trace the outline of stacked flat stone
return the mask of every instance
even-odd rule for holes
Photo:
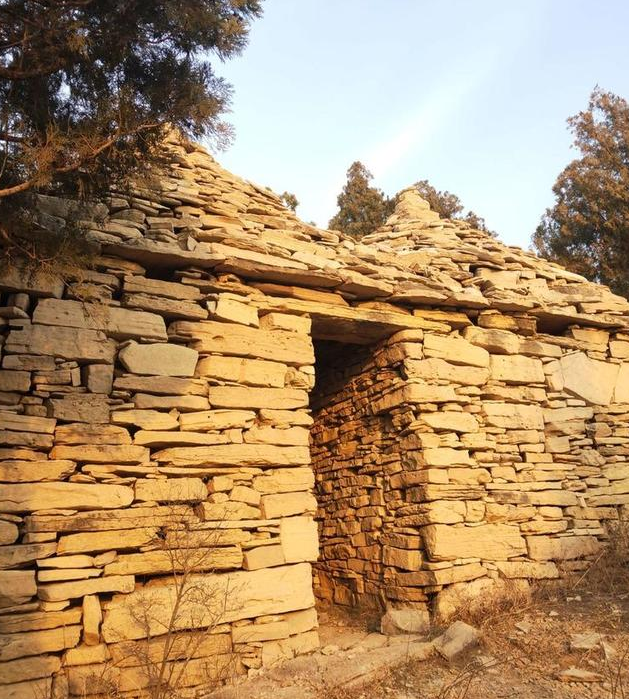
[[[86,211],[72,202],[41,196],[37,213],[42,225],[57,230],[79,214],[95,249],[92,266],[63,280],[13,266],[0,272],[0,682],[9,697],[98,695],[103,689],[90,679],[115,669],[119,690],[133,697],[150,681],[129,658],[132,643],[164,634],[174,587],[172,562],[189,550],[207,553],[197,572],[200,589],[233,590],[232,600],[187,667],[183,682],[191,691],[207,683],[207,658],[234,659],[233,672],[245,672],[312,649],[318,645],[311,564],[317,560],[317,516],[322,555],[315,565],[314,588],[321,598],[348,605],[416,606],[443,615],[507,581],[550,578],[584,568],[606,540],[606,523],[625,515],[629,494],[629,302],[604,288],[460,223],[441,220],[413,190],[401,193],[395,213],[383,228],[359,242],[302,223],[269,191],[228,174],[201,147],[172,140],[167,149],[171,165]],[[160,611],[150,629],[139,627],[133,611],[149,591]],[[185,629],[209,627],[207,616],[184,609]]]

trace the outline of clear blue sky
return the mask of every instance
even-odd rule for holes
[[[424,177],[438,188],[453,191],[508,243],[526,247],[542,213],[553,200],[551,187],[562,168],[575,156],[565,118],[586,107],[589,94],[596,84],[629,99],[629,0],[330,0],[266,0],[264,17],[252,24],[249,46],[241,56],[215,68],[234,85],[232,122],[237,132],[234,144],[217,158],[235,173],[280,192],[286,189],[298,195],[300,218],[325,226],[336,209],[336,198],[352,160],[362,160],[374,174],[374,183],[390,195]]]

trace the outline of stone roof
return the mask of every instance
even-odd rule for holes
[[[201,146],[173,140],[168,144],[168,164],[162,171],[111,197],[105,216],[88,224],[90,238],[101,244],[103,253],[137,262],[145,266],[196,269],[198,274],[235,275],[243,280],[318,290],[325,293],[308,295],[310,300],[394,311],[390,303],[409,312],[416,306],[534,316],[541,332],[556,332],[572,324],[609,328],[629,328],[629,304],[625,298],[518,247],[510,246],[462,221],[441,219],[412,187],[400,193],[394,213],[381,228],[357,242],[339,232],[320,229],[300,221],[271,190],[241,179],[221,167]],[[59,207],[42,197],[44,214],[57,214]]]

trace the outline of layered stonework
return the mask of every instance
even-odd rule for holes
[[[186,602],[177,615],[178,639],[168,664],[181,669],[180,688],[206,685],[229,664],[229,675],[270,664],[317,646],[313,587],[323,599],[350,605],[421,607],[442,615],[508,580],[552,578],[584,567],[605,542],[605,523],[623,516],[629,497],[629,303],[608,290],[460,223],[441,220],[413,192],[403,192],[387,225],[359,243],[300,222],[272,193],[232,176],[195,145],[170,144],[171,166],[148,181],[93,208],[86,228],[95,248],[92,269],[78,270],[64,281],[14,267],[0,270],[0,680],[7,697],[77,696],[102,694],[104,674],[131,697],[151,681],[137,658],[139,643],[153,659],[165,644],[179,577],[187,570],[200,597]],[[72,208],[67,202],[41,197],[37,215],[50,228],[62,227]],[[185,638],[208,631],[190,654]],[[318,563],[316,514],[322,547]]]

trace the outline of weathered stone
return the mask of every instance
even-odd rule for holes
[[[242,502],[225,501],[216,503],[203,502],[198,505],[195,511],[203,521],[211,521],[224,524],[229,521],[250,520],[254,520],[260,517],[260,510],[257,508]]]
[[[227,608],[218,613],[219,623],[227,622],[302,609],[310,609],[314,604],[310,564],[303,563],[295,565],[232,573],[219,576],[192,576],[200,596],[207,595],[207,600],[196,595],[197,601],[191,600],[183,606],[179,618],[179,628],[200,628],[216,622],[217,613],[216,605],[219,600],[228,599]],[[106,643],[146,637],[147,631],[137,620],[134,610],[148,601],[154,611],[149,622],[151,634],[159,633],[168,623],[175,597],[173,585],[164,585],[142,589],[129,595],[115,597],[106,610],[101,632]],[[225,596],[226,589],[230,591],[229,597]]]
[[[544,430],[544,422],[542,409],[536,405],[528,405],[487,402],[483,404],[483,409],[487,416],[487,423],[490,425],[509,429],[526,430],[530,429],[535,430]]]
[[[14,543],[17,539],[19,535],[19,530],[16,524],[4,520],[0,520],[0,545],[5,545]]]
[[[48,401],[48,414],[60,420],[74,422],[97,423],[105,423],[109,420],[110,408],[109,403],[105,395],[98,394],[70,394],[58,399],[53,398]]]
[[[283,565],[286,563],[282,546],[278,545],[267,545],[247,550],[244,554],[243,563],[244,570],[254,570]]]
[[[88,390],[93,393],[106,394],[110,394],[113,386],[113,365],[107,365],[91,364],[83,367],[82,374],[83,383],[87,386]]]
[[[143,294],[130,294],[124,293],[121,298],[121,303],[123,307],[142,310],[158,314],[168,319],[203,320],[207,318],[208,314],[206,310],[196,303],[178,300],[172,300],[160,296]]]
[[[196,518],[189,505],[171,505],[169,506],[139,506],[128,509],[103,509],[99,511],[91,507],[89,512],[80,512],[73,514],[54,513],[50,514],[36,514],[25,518],[25,529],[29,532],[54,532],[105,531],[123,529],[132,529],[149,525],[154,526],[163,526],[195,522]],[[125,493],[133,494],[131,488],[125,488]]]
[[[0,482],[12,483],[46,481],[60,481],[70,476],[76,469],[76,465],[73,461],[65,460],[51,460],[44,461],[6,461],[0,462]]]
[[[210,547],[203,547],[195,548],[193,554],[182,554],[174,550],[163,550],[149,551],[142,553],[119,554],[115,561],[105,566],[105,575],[142,575],[171,574],[177,572],[184,572],[192,567],[196,573],[206,570],[213,571],[241,568],[243,561],[243,554],[238,546],[230,546],[212,547],[212,536],[206,540]]]
[[[570,536],[553,538],[545,536],[534,536],[526,538],[529,557],[534,560],[567,560],[590,556],[597,554],[601,548],[601,544],[594,536]]]
[[[148,544],[156,538],[157,528],[147,527],[130,530],[114,530],[106,532],[78,533],[61,536],[57,545],[57,555],[62,555],[95,552],[139,547]]]
[[[3,445],[17,447],[22,446],[37,449],[49,449],[53,443],[53,438],[49,435],[42,435],[29,432],[18,432],[10,430],[0,430],[0,444]]]
[[[201,479],[195,478],[174,478],[176,479],[159,480],[140,479],[136,481],[135,488],[135,500],[146,501],[169,502],[195,502],[205,500],[207,496],[207,488]]]
[[[122,410],[111,413],[111,419],[114,424],[127,425],[135,426],[147,430],[171,430],[176,429],[179,425],[179,421],[175,415],[154,410]]]
[[[223,294],[213,299],[209,299],[206,303],[210,318],[213,320],[236,323],[248,326],[258,327],[259,324],[257,308],[251,306],[240,297],[236,297],[231,295]]]
[[[192,430],[201,432],[223,430],[234,428],[244,428],[252,426],[256,416],[255,412],[247,410],[224,410],[213,410],[194,413],[181,414],[179,418],[180,429],[184,431]]]
[[[557,675],[557,679],[563,682],[582,683],[601,682],[605,679],[603,675],[583,668],[571,667],[560,671]]]
[[[620,367],[616,381],[613,398],[613,402],[616,403],[629,404],[629,362],[624,362]]]
[[[136,409],[141,410],[177,410],[183,412],[191,412],[207,410],[211,407],[206,397],[194,395],[170,396],[151,395],[142,393],[137,393],[133,398],[133,402]]]
[[[310,460],[309,448],[304,447],[245,444],[226,444],[216,446],[171,448],[156,452],[151,456],[154,460],[171,464],[175,466],[183,466],[187,467],[204,465],[221,466],[256,466],[260,467],[301,466],[309,464]]]
[[[449,627],[443,635],[434,640],[434,646],[438,653],[443,656],[446,660],[451,660],[467,649],[477,644],[480,638],[480,634],[477,629],[461,621],[456,621]]]
[[[261,506],[263,517],[270,519],[295,515],[299,515],[304,513],[315,514],[317,507],[316,499],[312,494],[305,492],[288,493],[264,495],[261,500]]]
[[[25,292],[40,297],[50,297],[61,298],[65,286],[63,280],[58,276],[46,273],[36,270],[25,269],[23,265],[14,263],[9,265],[4,265],[0,273],[0,287],[3,291],[14,292]]]
[[[114,485],[103,485],[61,482],[63,483],[48,483],[0,485],[0,510],[7,512],[31,512],[48,509],[52,503],[58,508],[68,508],[82,510],[115,508],[128,506],[133,501],[133,490],[127,487]]]
[[[149,451],[144,447],[133,445],[92,445],[68,446],[63,445],[61,446],[55,446],[50,453],[51,458],[56,459],[68,459],[81,462],[98,463],[107,463],[136,464],[148,462],[149,458]]]
[[[611,402],[619,370],[618,365],[610,364],[592,359],[582,351],[562,356],[559,362],[566,390],[582,398],[588,402],[597,405],[606,405]]]
[[[493,380],[502,381],[511,384],[520,384],[541,383],[545,383],[545,375],[542,366],[542,362],[538,359],[515,355],[492,355],[490,363],[490,376]]]
[[[503,560],[526,554],[526,542],[520,534],[518,527],[499,524],[488,524],[475,527],[455,527],[438,524],[432,524],[422,529],[422,533],[427,552],[431,560],[453,560],[459,558],[477,557],[489,560]]]
[[[106,663],[111,659],[111,655],[106,644],[96,644],[94,645],[80,645],[74,648],[67,650],[64,657],[64,665],[69,666],[85,665]]]
[[[208,393],[209,401],[213,408],[226,408],[249,409],[261,408],[272,409],[292,409],[306,407],[308,403],[308,394],[304,391],[287,388],[249,388],[238,386],[210,386]]]
[[[41,696],[46,697],[50,696],[53,690],[53,686],[51,678],[47,677],[42,679],[30,680],[8,685],[4,688],[5,692],[2,699],[30,699]]]
[[[438,380],[447,381],[456,384],[475,386],[480,386],[486,384],[490,371],[486,368],[459,365],[455,365],[438,358],[431,358],[422,360],[408,359],[404,361],[404,367],[410,378],[418,378],[426,380]]]
[[[61,582],[86,579],[91,578],[100,577],[103,571],[99,568],[82,568],[74,569],[70,568],[56,569],[48,569],[40,570],[37,576],[39,584],[54,582]]]
[[[80,329],[87,329],[105,332],[109,336],[121,340],[132,338],[137,339],[167,340],[166,331],[163,318],[159,315],[112,306],[84,303],[78,301],[49,299],[43,299],[36,307],[33,317],[33,323],[49,326],[59,326]]]
[[[200,300],[202,296],[198,288],[189,285],[155,279],[151,279],[137,275],[124,277],[124,290],[131,293],[148,294],[157,295],[176,300],[196,301]]]
[[[284,468],[286,469],[271,470],[267,471],[262,475],[253,479],[253,487],[262,493],[268,494],[310,490],[314,487],[314,474],[310,468]]]
[[[21,658],[0,664],[0,685],[11,684],[51,676],[61,668],[61,661],[57,656],[42,655],[38,657]]]
[[[57,421],[44,417],[36,417],[32,415],[20,415],[16,413],[0,412],[0,429],[7,430],[16,430],[19,432],[37,432],[45,434],[54,434],[55,428]],[[0,371],[1,376],[5,371]]]
[[[38,325],[27,325],[22,328],[11,330],[4,345],[5,351],[10,353],[40,355],[63,358],[67,360],[90,361],[105,363],[112,363],[115,350],[115,344],[107,339],[103,333],[90,330],[72,330],[60,327],[50,328]]]
[[[99,630],[102,619],[102,612],[100,602],[98,596],[94,595],[86,595],[83,599],[83,644],[90,646],[94,646],[98,645],[100,638]]]
[[[404,634],[424,634],[428,632],[430,628],[430,616],[427,609],[412,609],[390,609],[382,616],[380,624],[380,629],[382,634],[389,636]]]
[[[32,570],[12,570],[10,571],[0,570],[0,607],[3,608],[18,605],[29,600],[33,596],[37,593],[37,589],[35,581],[35,572]]]
[[[56,541],[49,543],[42,543],[20,544],[9,546],[3,546],[0,550],[0,568],[3,569],[16,567],[42,559],[52,555],[56,552]]]
[[[81,626],[69,626],[65,627],[22,633],[14,633],[0,636],[0,661],[6,661],[29,656],[33,656],[51,652],[59,651],[76,646],[80,638]]]
[[[202,380],[191,378],[170,377],[162,376],[141,376],[126,374],[127,375],[117,377],[114,382],[114,389],[117,390],[161,395],[179,396],[188,398],[192,396],[207,396],[207,384]]]
[[[252,386],[284,388],[288,365],[269,361],[236,357],[226,357],[214,355],[200,359],[196,369],[196,376]]]
[[[516,578],[537,579],[553,579],[559,577],[559,572],[556,565],[550,562],[545,563],[522,561],[501,561],[495,564],[502,576],[508,579]]]
[[[38,597],[42,600],[49,601],[58,601],[102,593],[118,592],[129,593],[133,592],[135,585],[134,577],[129,575],[113,575],[105,577],[83,580],[75,582],[62,582],[43,585],[39,586],[37,590]]]
[[[162,448],[184,446],[201,446],[221,444],[225,443],[229,441],[229,435],[223,434],[186,431],[150,431],[140,430],[134,434],[134,442],[139,445],[146,446],[152,448]]]
[[[282,446],[309,446],[309,430],[298,426],[283,429],[279,429],[269,426],[253,426],[243,434],[245,443],[249,443],[268,444]]]
[[[310,517],[297,516],[299,517],[283,517],[280,521],[280,542],[285,561],[289,563],[295,563],[305,561],[313,562],[317,560],[319,553],[317,523]]]
[[[60,445],[66,445],[89,444],[90,446],[99,445],[127,445],[131,444],[131,438],[128,431],[122,427],[106,424],[97,425],[81,423],[75,424],[59,425],[55,432],[55,444]]]
[[[270,312],[261,316],[259,320],[260,328],[268,331],[279,330],[283,330],[305,334],[309,334],[311,330],[311,320],[307,317]]]
[[[181,321],[172,324],[170,331],[179,335],[192,338],[191,346],[202,353],[209,353],[240,357],[247,357],[272,360],[298,366],[314,364],[314,355],[310,338],[290,332],[276,331],[271,332],[236,324],[232,324],[209,321],[194,324]]]
[[[468,413],[463,412],[447,411],[438,411],[440,412],[422,414],[421,419],[431,427],[436,430],[444,430],[456,432],[478,432],[479,428],[478,422],[474,416]]]
[[[169,343],[149,344],[139,344],[135,342],[131,342],[120,350],[119,359],[129,372],[142,375],[154,375],[180,377],[190,377],[194,375],[198,357],[198,352],[190,348]]]
[[[485,367],[489,366],[489,353],[484,349],[476,346],[461,337],[455,337],[451,336],[445,337],[432,334],[426,334],[424,338],[424,356],[442,359],[457,364],[470,365],[480,367]]]
[[[79,608],[72,608],[64,611],[40,611],[18,614],[4,615],[0,616],[0,633],[7,633],[9,634],[28,631],[32,631],[71,626],[80,623],[82,616],[82,610]],[[25,572],[30,574],[30,571],[11,571],[12,574],[20,573],[24,576]],[[34,596],[36,589],[33,578],[32,588]],[[0,576],[8,575],[0,572]]]

